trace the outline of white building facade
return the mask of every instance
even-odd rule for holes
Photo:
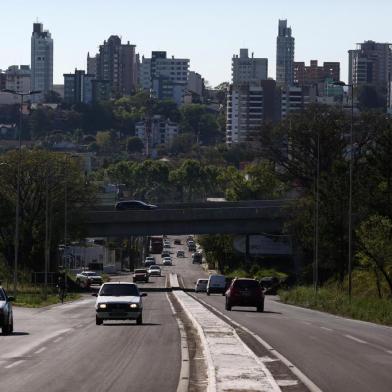
[[[173,99],[178,105],[182,105],[188,83],[189,59],[178,59],[173,56],[168,59],[165,51],[153,51],[151,58],[147,58],[143,57],[139,69],[139,78],[140,84],[143,89],[151,92],[153,96],[159,99]]]
[[[264,80],[268,79],[268,58],[255,58],[253,52],[250,58],[248,54],[248,49],[240,49],[240,55],[234,55],[232,59],[232,83],[236,84],[241,83],[256,82],[260,80]]]
[[[251,142],[255,134],[260,131],[264,118],[264,90],[262,86],[255,83],[245,83],[240,85],[231,85],[228,91],[227,100],[226,136],[226,142],[228,145],[245,142]]]
[[[153,148],[159,145],[163,144],[167,146],[170,146],[174,138],[178,135],[179,131],[179,127],[177,123],[171,121],[163,116],[159,115],[154,115],[151,120],[150,131],[147,131],[148,125],[146,121],[141,121],[135,124],[135,136],[139,137],[143,142],[145,146],[148,145]]]

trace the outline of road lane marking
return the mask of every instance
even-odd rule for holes
[[[303,324],[311,326],[312,324],[310,322],[302,321]]]
[[[58,343],[59,342],[64,338],[60,337],[58,338],[55,340],[54,339],[54,343]]]
[[[392,355],[392,350],[386,350],[386,354],[387,353]]]
[[[365,341],[357,338],[350,335],[343,335],[346,337],[352,340],[362,344],[367,344],[369,343]]]
[[[39,354],[46,350],[46,347],[42,347],[42,348],[34,352],[34,354]]]
[[[7,369],[13,368],[13,367],[17,366],[22,363],[26,361],[24,360],[21,360],[17,361],[5,367]]]
[[[319,328],[327,331],[332,332],[333,332],[333,329],[325,327],[321,327]]]

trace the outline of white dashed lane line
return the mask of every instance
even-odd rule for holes
[[[333,329],[325,327],[321,327],[319,328],[329,332],[333,332]]]
[[[362,344],[367,344],[369,343],[365,341],[357,338],[350,335],[343,335],[347,338]]]
[[[38,350],[33,353],[35,354],[39,354],[46,350],[46,347],[43,347]]]
[[[59,342],[64,338],[60,337],[58,338],[55,340],[54,339],[54,343],[58,343]]]
[[[19,365],[20,364],[26,361],[22,360],[19,360],[19,361],[14,362],[11,364],[7,366],[5,366],[5,369],[9,369]]]

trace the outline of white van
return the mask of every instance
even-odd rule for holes
[[[224,275],[222,275],[214,274],[209,276],[207,287],[207,295],[209,295],[212,293],[220,293],[225,296],[226,286],[226,279]]]

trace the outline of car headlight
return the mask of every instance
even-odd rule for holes
[[[101,309],[106,309],[107,307],[107,305],[105,304],[100,304],[97,306]]]
[[[134,309],[138,308],[138,304],[133,303],[133,304],[128,305],[130,306],[130,308]]]

